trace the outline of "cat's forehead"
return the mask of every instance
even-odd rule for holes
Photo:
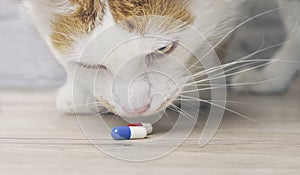
[[[155,28],[160,31],[173,30],[175,29],[178,30],[182,29],[187,26],[192,24],[194,21],[194,17],[188,8],[188,0],[108,0],[108,5],[114,19],[118,23],[127,30],[131,32],[137,32],[143,34],[147,32],[146,30],[150,27]]]
[[[56,13],[55,18],[52,22],[52,32],[51,39],[54,48],[61,52],[65,52],[68,50],[72,49],[72,45],[76,42],[76,38],[89,34],[94,31],[97,27],[101,27],[103,20],[108,14],[110,12],[115,22],[129,32],[135,32],[142,35],[150,31],[151,34],[155,34],[158,32],[167,32],[172,33],[180,31],[186,27],[193,24],[195,19],[188,7],[190,1],[186,0],[108,0],[104,1],[98,0],[69,0],[67,4],[72,8],[67,7],[66,13]],[[55,3],[55,7],[60,7],[61,9],[65,9],[64,3],[57,3],[58,0],[53,0]]]

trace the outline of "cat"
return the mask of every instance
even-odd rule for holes
[[[167,108],[182,94],[192,77],[196,77],[197,81],[202,83],[200,75],[203,71],[198,59],[193,55],[194,51],[204,55],[210,69],[219,64],[219,60],[214,59],[216,54],[206,54],[209,46],[213,49],[224,44],[223,40],[229,41],[230,36],[239,26],[235,19],[239,17],[239,8],[245,0],[124,0],[24,0],[24,4],[33,23],[53,53],[56,59],[64,66],[68,76],[67,81],[63,87],[59,90],[57,98],[57,108],[64,113],[92,114],[107,111],[123,116],[151,115]],[[261,83],[250,83],[243,86],[233,86],[234,90],[241,92],[268,93],[281,92],[285,90],[292,78],[300,68],[299,64],[300,58],[299,54],[300,40],[299,30],[300,14],[300,0],[278,0],[279,8],[274,10],[280,10],[288,33],[287,41],[277,53],[268,65],[260,70],[254,69],[233,75],[231,81],[232,85],[248,82],[266,81]],[[191,66],[198,65],[191,69],[191,73],[186,72],[187,65]],[[182,43],[188,44],[187,48]]]

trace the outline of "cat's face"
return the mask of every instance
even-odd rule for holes
[[[60,59],[67,67],[71,67],[77,77],[82,83],[87,88],[94,94],[95,99],[109,110],[122,116],[149,115],[160,111],[171,105],[182,92],[186,85],[194,78],[195,70],[191,71],[191,66],[199,61],[195,56],[195,52],[204,51],[207,46],[225,35],[228,28],[226,20],[230,20],[231,16],[228,11],[232,8],[227,1],[221,2],[214,0],[207,2],[203,0],[193,0],[189,1],[183,0],[108,0],[107,3],[93,0],[88,1],[72,0],[70,5],[75,8],[68,13],[57,15],[53,23],[53,32],[51,36],[53,48],[61,55]],[[201,64],[197,64],[199,70],[195,72],[201,71]]]
[[[184,42],[195,42],[194,45],[198,45],[195,40],[188,40],[194,36],[189,36],[189,32],[180,32],[180,35],[173,33],[173,35],[147,35],[141,36],[136,33],[127,33],[123,28],[117,27],[111,28],[109,34],[104,36],[100,34],[89,45],[82,56],[80,63],[77,62],[76,72],[83,79],[88,80],[88,86],[94,89],[95,97],[110,110],[120,115],[124,116],[147,115],[163,110],[173,102],[181,91],[184,85],[191,76],[188,71],[188,65],[192,64],[192,53],[190,49],[197,49],[195,48],[185,48]],[[100,48],[103,45],[102,40],[106,38],[105,46],[108,49]],[[97,65],[95,70],[91,65]],[[86,66],[81,64],[86,62]],[[114,44],[119,43],[119,45]]]

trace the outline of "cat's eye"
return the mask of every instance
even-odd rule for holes
[[[75,64],[81,67],[83,67],[87,69],[98,69],[101,70],[99,69],[104,70],[108,70],[107,66],[100,64],[91,64],[79,62],[75,62]]]
[[[166,46],[156,50],[156,51],[151,53],[146,56],[146,65],[149,65],[153,63],[155,61],[153,60],[158,60],[158,59],[163,57],[167,55],[172,53],[176,48],[178,44],[177,42],[172,42],[172,43]]]
[[[174,42],[172,42],[172,43],[168,45],[157,50],[156,52],[163,54],[168,54],[172,53],[175,49],[177,44]]]

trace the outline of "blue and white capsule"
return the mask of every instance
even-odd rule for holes
[[[137,126],[138,127],[123,126],[113,127],[111,134],[112,138],[116,140],[126,140],[137,139],[141,139],[147,137],[147,131],[145,127]]]

